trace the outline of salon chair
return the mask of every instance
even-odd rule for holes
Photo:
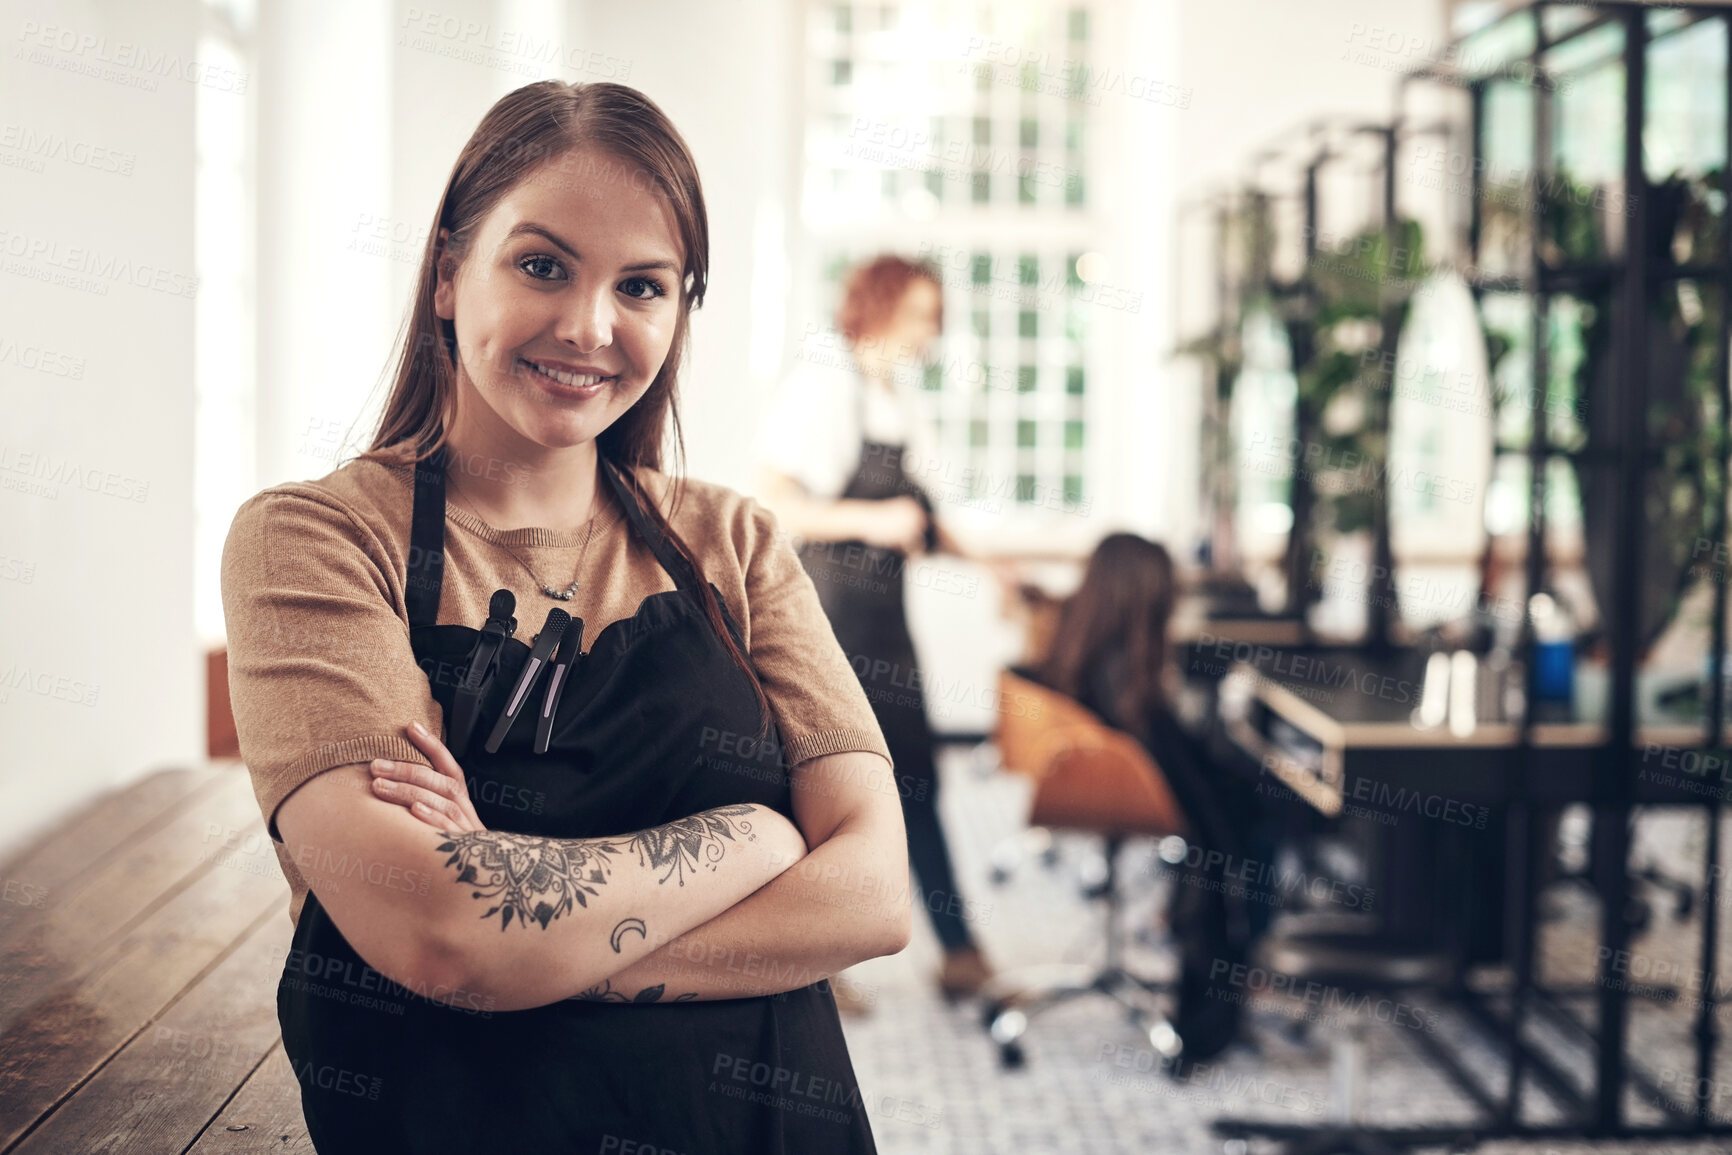
[[[1175,1058],[1182,1045],[1170,1021],[1143,996],[1169,994],[1173,986],[1133,974],[1124,966],[1123,905],[1115,864],[1125,840],[1141,836],[1184,836],[1188,828],[1171,789],[1143,746],[1129,735],[1109,727],[1075,700],[1010,671],[1000,673],[1000,701],[1015,705],[1000,712],[993,739],[1005,769],[1033,778],[1034,788],[1028,821],[1032,829],[1084,831],[1104,839],[1105,876],[1088,894],[1105,902],[1105,958],[1099,969],[1069,967],[1000,973],[983,992],[983,1019],[1006,1067],[1020,1067],[1025,1060],[1020,1040],[1035,1013],[1079,997],[1098,994],[1116,1000],[1163,1058]]]

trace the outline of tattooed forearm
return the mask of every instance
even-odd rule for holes
[[[614,990],[610,980],[604,979],[602,983],[586,990],[573,997],[579,1001],[646,1004],[662,1001],[665,991],[665,984],[659,984],[640,990],[636,996],[628,996],[622,991]],[[673,1002],[684,1002],[696,999],[696,991],[679,995],[668,1001]]]
[[[628,836],[626,846],[637,851],[640,862],[658,870],[666,869],[658,881],[663,883],[677,875],[680,886],[684,885],[686,870],[696,870],[701,864],[714,870],[726,851],[722,840],[734,841],[736,830],[743,839],[756,841],[750,817],[754,808],[749,804],[720,807]]]
[[[658,885],[676,877],[682,887],[688,872],[704,867],[714,872],[726,854],[726,842],[758,840],[752,819],[755,806],[743,804],[719,807],[626,836],[600,839],[560,839],[489,830],[443,835],[438,850],[450,854],[444,865],[457,868],[457,883],[473,887],[472,897],[492,902],[480,918],[501,917],[501,929],[535,922],[544,929],[577,906],[584,906],[615,873],[617,856],[636,851],[637,865],[659,873]],[[615,954],[623,952],[623,936],[633,930],[647,940],[647,926],[641,919],[629,918],[616,925],[609,940]]]
[[[611,858],[620,848],[606,840],[560,840],[495,831],[478,831],[449,835],[438,850],[451,853],[445,865],[458,867],[457,883],[474,885],[473,898],[495,901],[481,916],[485,920],[499,913],[502,931],[516,919],[521,925],[533,920],[545,930],[551,921],[570,911],[574,905],[587,906],[587,897],[596,895],[611,873]]]

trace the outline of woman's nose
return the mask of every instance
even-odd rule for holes
[[[574,293],[559,321],[558,338],[582,353],[589,353],[611,344],[616,314],[610,286],[584,289]]]

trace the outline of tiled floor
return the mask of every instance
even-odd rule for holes
[[[1084,999],[1037,1017],[1024,1038],[1027,1066],[1005,1072],[973,1006],[947,1007],[930,984],[939,953],[928,923],[917,917],[915,940],[901,955],[864,964],[850,973],[877,1002],[870,1016],[846,1020],[852,1053],[883,1155],[1086,1155],[1220,1152],[1224,1145],[1209,1129],[1215,1117],[1255,1114],[1293,1122],[1325,1118],[1329,1107],[1329,1029],[1297,1041],[1282,1027],[1295,1008],[1265,1003],[1254,1016],[1255,1049],[1236,1049],[1188,1082],[1175,1082],[1154,1068],[1154,1051],[1105,999]],[[1077,881],[1096,849],[1087,838],[1063,839],[1055,870],[1031,859],[1002,887],[993,887],[988,874],[993,845],[1019,831],[1026,789],[1017,778],[976,773],[966,751],[950,751],[945,759],[941,805],[963,889],[978,914],[974,932],[1000,968],[1055,962],[1090,963],[1098,959],[1100,909],[1079,899]],[[1468,1122],[1472,1105],[1440,1072],[1426,1063],[1408,1028],[1384,1026],[1367,1032],[1367,1118],[1395,1123]],[[1561,917],[1546,925],[1546,974],[1591,979],[1595,948],[1595,908],[1585,893],[1565,888],[1550,896]],[[1644,1005],[1632,1015],[1632,1035],[1656,1066],[1689,1070],[1687,1017]],[[1704,830],[1700,817],[1660,813],[1643,820],[1637,858],[1671,863],[1687,876],[1690,839]],[[1609,1144],[1487,1143],[1486,1153],[1732,1153],[1732,1140]],[[1136,892],[1128,922],[1152,926],[1160,885],[1148,869],[1150,847],[1131,847],[1120,866]],[[1468,1025],[1445,1012],[1434,1030],[1464,1048],[1471,1068],[1494,1076],[1502,1067],[1496,1051]],[[1696,922],[1678,931],[1665,910],[1638,946],[1651,957],[1694,948]],[[1591,1059],[1577,1042],[1536,1029],[1534,1038],[1571,1071],[1591,1072]],[[1138,969],[1159,977],[1168,968],[1157,938],[1132,948]],[[1529,1118],[1545,1119],[1550,1101],[1532,1094]],[[1732,1092],[1732,1047],[1719,1080]]]

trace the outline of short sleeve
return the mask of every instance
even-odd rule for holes
[[[775,716],[790,767],[815,756],[846,751],[871,751],[892,762],[889,749],[869,702],[819,602],[817,592],[787,536],[778,529],[773,513],[748,497],[736,529],[747,594],[747,639],[749,652]]]
[[[755,448],[759,464],[797,480],[816,498],[839,497],[858,458],[858,438],[844,371],[808,365],[788,376],[779,386],[759,430]]]
[[[416,720],[438,735],[443,716],[414,658],[398,582],[391,578],[381,544],[337,501],[278,489],[264,491],[241,506],[231,525],[222,556],[221,582],[227,640],[230,693],[240,748],[271,835],[277,840],[276,809],[297,787],[327,769],[380,757],[426,764],[428,759],[403,735],[402,726]]]

